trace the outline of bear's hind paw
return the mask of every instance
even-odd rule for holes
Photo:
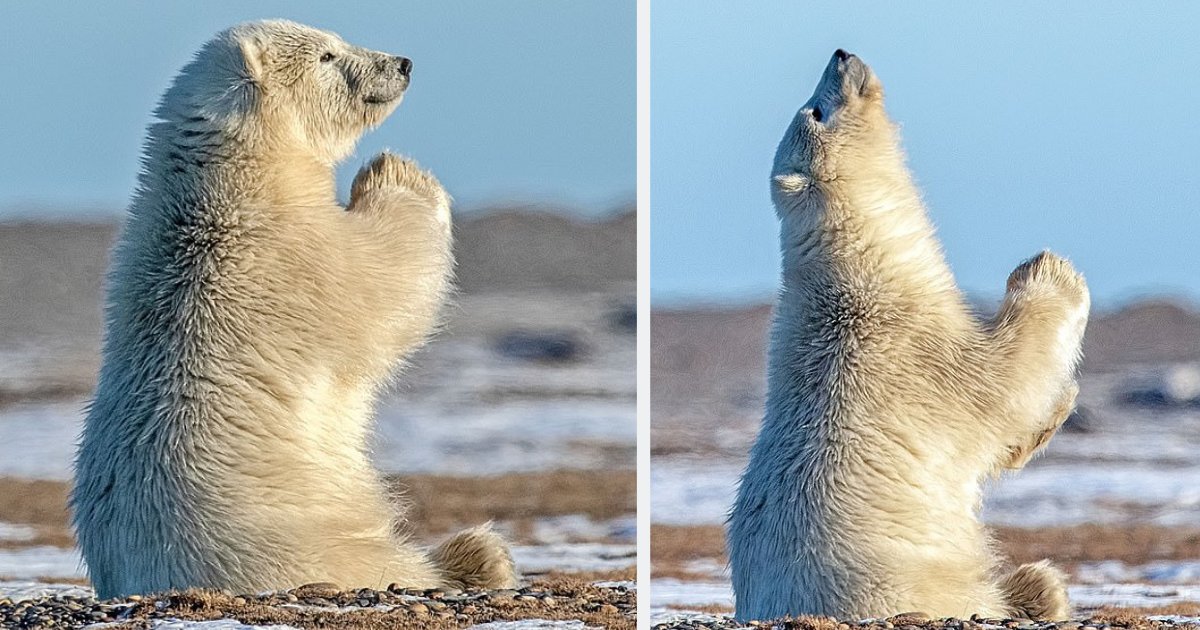
[[[439,546],[432,554],[433,562],[441,571],[447,584],[461,589],[480,588],[485,589],[514,588],[518,581],[508,544],[501,536],[493,531],[490,523],[460,532]]]

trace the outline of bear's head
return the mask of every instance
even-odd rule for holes
[[[411,60],[346,44],[338,35],[285,20],[267,20],[240,24],[220,33],[205,45],[184,69],[164,96],[156,114],[165,121],[193,131],[218,130],[236,140],[247,142],[268,141],[286,150],[311,151],[315,156],[333,163],[346,157],[364,132],[382,122],[399,104],[410,81]]]
[[[777,149],[772,175],[772,195],[781,217],[797,209],[820,203],[822,187],[846,184],[857,178],[876,178],[883,168],[893,169],[899,146],[897,134],[884,109],[882,85],[868,66],[858,57],[839,49],[830,60],[812,96],[796,114]]]

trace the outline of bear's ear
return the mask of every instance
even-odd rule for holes
[[[773,181],[774,185],[782,192],[787,193],[798,193],[803,191],[808,188],[811,183],[810,178],[798,173],[788,173],[774,176]]]
[[[238,40],[238,43],[246,76],[251,80],[257,83],[261,81],[263,74],[263,69],[265,62],[265,49],[257,39],[251,36],[244,36]]]

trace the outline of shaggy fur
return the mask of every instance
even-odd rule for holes
[[[396,155],[381,154],[356,176],[348,208],[336,204],[333,165],[350,153],[359,137],[395,110],[408,84],[407,60],[349,45],[333,34],[281,20],[243,24],[219,34],[185,67],[163,98],[146,144],[143,173],[109,272],[103,365],[78,452],[72,506],[78,537],[93,583],[101,598],[190,586],[253,592],[327,580],[349,588],[397,583],[412,587],[451,585],[510,586],[516,582],[506,544],[485,529],[467,532],[431,557],[398,534],[399,519],[366,452],[373,400],[395,367],[429,335],[449,288],[452,263],[449,198],[432,175]]]
[[[897,131],[884,112],[882,86],[861,59],[837,51],[810,101],[799,111],[778,148],[772,180],[773,197],[781,223],[782,287],[771,337],[767,410],[729,521],[728,538],[738,619],[814,614],[860,619],[920,610],[932,616],[1025,615],[1058,619],[1069,614],[1061,573],[1044,563],[1023,566],[1006,579],[998,575],[998,558],[977,515],[984,477],[1024,464],[1068,416],[1076,395],[1074,376],[1089,305],[1087,286],[1067,261],[1043,251],[1011,274],[1003,304],[994,319],[979,322],[971,313],[948,268],[902,156]]]

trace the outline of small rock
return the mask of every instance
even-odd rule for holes
[[[331,597],[337,594],[340,590],[337,584],[327,582],[317,582],[299,586],[291,591],[299,597]]]
[[[407,609],[412,613],[419,615],[423,615],[428,613],[429,609],[427,606],[419,602],[411,604]]]

